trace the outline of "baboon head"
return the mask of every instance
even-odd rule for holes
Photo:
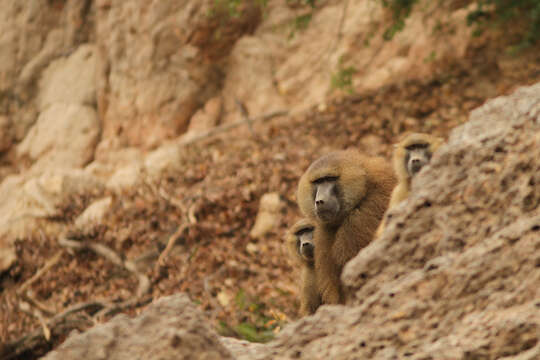
[[[289,250],[289,252],[293,258],[309,266],[313,266],[314,262],[315,246],[313,240],[313,236],[315,228],[311,221],[307,219],[301,219],[290,228],[287,237],[287,243]]]
[[[323,156],[312,163],[300,180],[297,195],[298,203],[302,212],[308,217],[329,226],[338,226],[343,220],[357,205],[365,197],[366,187],[366,173],[358,159],[359,153],[351,150],[333,152]]]
[[[404,138],[402,141],[397,144],[394,153],[394,168],[399,178],[410,179],[416,175],[424,166],[430,162],[432,155],[442,143],[442,139],[428,134],[412,133]]]

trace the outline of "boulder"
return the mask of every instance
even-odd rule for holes
[[[37,171],[49,168],[61,168],[82,167],[93,159],[94,150],[100,134],[100,124],[94,109],[90,107],[81,105],[64,103],[54,103],[41,113],[36,123],[31,129],[25,138],[17,147],[17,154],[21,157],[27,157],[36,163],[32,167]]]
[[[270,231],[276,228],[278,224],[280,216],[280,211],[283,207],[284,204],[280,198],[279,193],[274,192],[272,193],[267,193],[262,196],[260,200],[259,209],[255,222],[250,232],[251,237],[256,239],[262,237]]]
[[[40,82],[40,87],[38,101],[39,110],[42,111],[52,104],[57,103],[63,103],[85,105],[95,108],[96,102],[96,50],[94,45],[87,44],[79,46],[76,51],[67,58],[60,58],[50,63],[50,64],[43,73]]]
[[[11,132],[17,142],[24,138],[32,125],[36,120],[38,113],[36,98],[38,91],[38,80],[41,74],[51,62],[76,48],[78,44],[88,41],[93,30],[88,19],[93,16],[93,7],[88,1],[68,0],[60,3],[37,0],[30,0],[23,2],[16,0],[2,0],[0,16],[0,92],[3,100],[0,110],[0,115],[7,115],[10,119]],[[77,74],[83,77],[87,76],[84,71]]]
[[[250,3],[247,10],[234,17],[217,12],[219,3],[212,0],[196,1],[138,1],[125,2],[98,1],[97,38],[99,52],[99,64],[98,103],[104,124],[104,142],[100,149],[106,150],[107,146],[119,147],[130,145],[152,148],[158,145],[164,140],[175,137],[186,131],[190,119],[199,107],[218,93],[222,82],[220,73],[212,63],[226,57],[237,38],[250,31],[257,23],[259,18],[258,7]],[[119,138],[118,143],[110,143],[109,138]]]
[[[178,294],[162,298],[153,303],[137,317],[131,318],[125,315],[118,315],[107,323],[96,326],[82,334],[72,333],[61,346],[44,357],[45,360],[57,360],[84,359],[93,360],[104,359],[117,360],[144,359],[153,360],[194,359],[207,360],[234,359],[230,353],[219,340],[216,334],[205,321],[203,314],[189,299],[186,294]]]
[[[14,239],[27,237],[45,229],[45,223],[39,221],[49,217],[62,216],[61,208],[74,197],[84,195],[99,195],[104,189],[104,185],[95,177],[79,169],[65,169],[53,171],[45,171],[40,176],[20,175],[10,175],[0,185],[0,238],[6,236],[6,244],[13,244]]]

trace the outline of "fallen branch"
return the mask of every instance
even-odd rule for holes
[[[38,319],[42,329],[43,335],[46,341],[49,341],[51,337],[51,332],[47,324],[43,315],[40,310],[36,308],[32,308],[32,306],[28,303],[23,301],[19,303],[19,309],[23,312]]]
[[[37,309],[42,313],[48,317],[50,317],[54,316],[55,312],[55,311],[49,308],[42,303],[37,300],[27,292],[18,295],[23,300]]]
[[[177,144],[181,146],[189,145],[212,136],[220,134],[247,123],[252,124],[256,122],[263,122],[272,119],[276,117],[288,115],[289,111],[287,110],[281,110],[251,118],[247,121],[243,119],[238,121],[218,126],[207,131],[189,138],[181,139]]]
[[[166,246],[162,253],[160,254],[156,263],[156,271],[160,268],[165,265],[165,261],[174,247],[177,241],[189,227],[191,223],[185,223],[178,227],[178,228],[169,238]]]
[[[60,250],[50,259],[46,262],[44,266],[35,273],[31,278],[24,282],[21,286],[17,291],[19,295],[26,291],[27,288],[29,287],[36,281],[51,268],[58,263],[58,262],[63,254],[64,250]]]
[[[156,265],[155,269],[157,273],[159,273],[159,269],[165,265],[165,261],[176,244],[177,241],[184,233],[189,227],[197,223],[197,219],[195,215],[196,205],[192,204],[187,210],[188,211],[184,210],[184,206],[177,201],[168,196],[165,192],[160,189],[160,193],[162,197],[174,204],[183,212],[184,217],[188,222],[183,224],[168,238],[167,244],[165,248],[159,256]],[[174,200],[175,203],[171,202]]]
[[[24,354],[32,351],[38,348],[48,347],[49,343],[45,338],[43,334],[43,330],[40,328],[12,342],[4,344],[0,344],[0,359],[6,360],[19,359]],[[81,330],[91,325],[91,322],[85,319],[63,319],[62,321],[55,324],[48,323],[47,325],[50,330],[50,338],[53,339],[66,335],[70,332],[75,329]]]
[[[102,318],[106,316],[111,316],[117,314],[117,313],[129,308],[137,308],[145,305],[151,302],[153,298],[152,296],[146,296],[148,297],[143,297],[130,299],[120,303],[114,303],[104,308],[98,312],[94,315],[94,319],[101,321]]]
[[[132,299],[119,303],[111,303],[96,301],[87,302],[74,305],[66,309],[46,322],[42,316],[39,320],[42,327],[25,335],[14,341],[4,344],[0,344],[0,359],[6,360],[17,359],[23,354],[31,351],[37,348],[49,346],[50,339],[54,339],[59,337],[68,335],[72,330],[77,329],[83,331],[96,324],[96,320],[103,316],[113,314],[131,307],[138,307],[146,305],[153,299],[149,296],[144,298]],[[22,306],[21,310],[27,313],[30,311]],[[89,314],[81,314],[81,312],[86,312]],[[37,317],[35,313],[30,314]]]
[[[68,239],[63,237],[58,242],[61,246],[72,249],[89,249],[95,252],[95,253],[104,257],[116,265],[122,267],[136,276],[138,280],[139,284],[137,291],[137,298],[139,298],[145,294],[150,290],[150,281],[146,275],[138,272],[135,265],[130,261],[124,261],[118,254],[108,247],[102,244],[89,241],[77,241]]]

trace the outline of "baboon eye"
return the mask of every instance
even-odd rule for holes
[[[318,184],[326,182],[334,182],[338,180],[338,177],[336,176],[325,176],[327,177],[322,177],[317,179],[313,181],[314,184]]]
[[[425,149],[429,147],[429,144],[425,143],[416,143],[405,147],[405,149],[411,151],[409,150]]]
[[[307,233],[311,232],[315,229],[312,227],[308,227],[301,229],[294,234],[299,237],[300,236]]]

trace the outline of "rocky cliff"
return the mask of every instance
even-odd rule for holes
[[[411,198],[396,209],[382,238],[372,243],[347,265],[342,277],[351,294],[346,306],[322,306],[315,315],[304,318],[285,327],[276,340],[264,345],[250,344],[224,339],[220,342],[188,300],[178,296],[161,299],[134,320],[118,317],[81,335],[72,335],[58,350],[51,353],[46,359],[76,359],[181,358],[213,359],[222,358],[255,359],[401,359],[538,359],[540,355],[540,259],[538,253],[540,246],[540,166],[537,159],[540,154],[540,84],[527,88],[522,88],[509,97],[495,99],[473,112],[469,121],[452,132],[449,140],[432,161],[432,165],[420,173],[415,181]],[[223,342],[231,352],[224,351]]]
[[[164,323],[163,343],[148,337],[149,345],[168,347],[179,338],[212,348],[199,356],[228,356],[222,342],[234,357],[354,356],[398,357],[471,358],[536,355],[538,329],[534,311],[536,272],[534,225],[538,196],[534,159],[537,154],[537,85],[475,111],[466,125],[470,112],[491,98],[540,81],[540,60],[537,46],[512,57],[504,49],[512,35],[494,28],[475,38],[464,21],[472,6],[468,1],[418,2],[403,28],[390,42],[382,38],[392,15],[377,1],[317,1],[313,8],[303,1],[129,0],[0,0],[0,317],[0,358],[37,358],[62,343],[69,331],[94,328],[97,339],[103,330],[114,344],[117,330],[128,338],[106,353],[111,357],[143,339],[130,337],[129,326],[151,333],[140,318],[108,320],[119,312],[162,323],[156,313],[189,312]],[[446,137],[459,124],[431,168],[416,183],[413,199],[395,211],[386,236],[353,260],[343,276],[351,290],[350,308],[324,308],[314,317],[289,325],[273,344],[255,346],[211,333],[267,342],[297,317],[297,273],[284,254],[281,237],[298,216],[294,195],[297,180],[309,163],[328,150],[355,146],[368,154],[389,156],[392,142],[404,131],[423,131]],[[159,298],[185,291],[197,306],[190,305],[184,296],[158,302]],[[198,334],[192,322],[210,321]]]

